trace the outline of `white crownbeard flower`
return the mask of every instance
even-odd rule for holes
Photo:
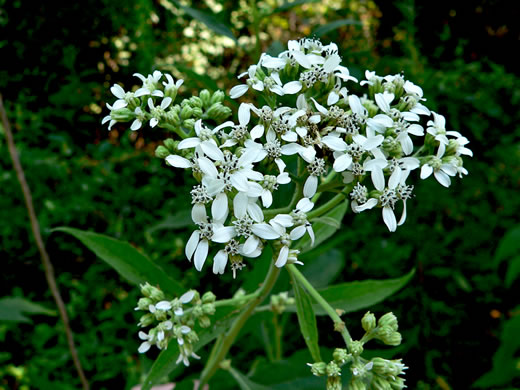
[[[163,81],[162,83],[164,86],[165,91],[167,91],[171,89],[178,89],[183,84],[184,80],[182,79],[178,79],[175,83],[173,77],[169,74],[165,74],[165,76],[167,80],[167,82],[165,82]]]
[[[187,138],[181,141],[178,146],[178,150],[195,148],[195,151],[205,155],[215,160],[219,160],[223,158],[223,153],[218,146],[212,136],[220,130],[227,127],[233,126],[233,121],[228,121],[216,127],[212,130],[202,124],[202,120],[198,119],[195,123],[194,127],[197,137],[193,137]]]
[[[365,76],[366,80],[361,81],[360,84],[362,86],[367,85],[372,86],[382,82],[383,78],[379,76],[377,76],[375,71],[370,71],[366,70],[365,72]]]
[[[427,164],[422,165],[420,175],[421,179],[426,179],[433,173],[437,181],[442,185],[446,187],[450,187],[451,181],[450,176],[455,176],[458,171],[457,167],[451,164],[443,163],[442,158],[444,155],[446,148],[446,144],[440,143],[436,156],[432,158]]]
[[[116,109],[123,108],[127,106],[130,99],[134,98],[134,93],[132,92],[125,92],[123,88],[117,84],[114,84],[110,89],[110,90],[114,96],[118,98],[112,105],[112,109]]]
[[[141,128],[144,121],[145,123],[146,119],[146,114],[142,111],[141,107],[136,107],[134,111],[135,116],[136,114],[136,118],[132,123],[130,129],[133,131],[137,130]]]
[[[384,176],[383,169],[387,167],[388,163],[386,159],[376,158],[371,160],[367,159],[363,164],[363,169],[366,171],[371,172],[371,178],[375,188],[380,191],[383,191],[385,186],[385,181]]]
[[[104,124],[107,122],[109,122],[108,130],[110,131],[113,125],[117,123],[117,121],[113,119],[112,119],[111,115],[108,115],[103,118],[101,123]],[[108,106],[110,110],[110,107],[107,103],[107,108]]]
[[[157,85],[162,76],[162,72],[155,70],[153,74],[146,77],[138,73],[134,73],[134,76],[138,77],[143,83],[143,87],[139,88],[134,94],[135,97],[145,96],[146,95],[150,95],[159,97],[163,97],[164,93],[160,90],[157,89]]]
[[[256,77],[256,72],[259,65],[252,65],[248,67],[248,71],[243,73],[238,76],[239,79],[248,74],[249,78],[246,82],[246,84],[242,84],[235,86],[231,89],[229,93],[231,98],[234,99],[238,98],[244,95],[248,90],[250,86],[254,89],[260,92],[264,90],[264,86],[263,82]],[[259,61],[262,62],[262,56]]]
[[[433,118],[433,122],[432,120],[428,121],[427,126],[427,132],[433,136],[438,141],[446,145],[450,144],[447,136],[448,135],[458,138],[462,137],[461,133],[454,131],[446,131],[445,127],[446,123],[445,117],[432,111]]]
[[[150,110],[152,117],[150,120],[149,124],[152,128],[156,126],[159,122],[161,118],[164,114],[164,110],[172,103],[172,99],[169,97],[165,97],[162,101],[159,107],[155,107],[154,104],[152,97],[148,99],[148,106]]]

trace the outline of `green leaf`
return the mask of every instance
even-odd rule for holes
[[[407,274],[399,278],[383,280],[369,280],[349,282],[331,286],[327,288],[318,290],[324,299],[328,301],[330,305],[336,309],[340,309],[347,313],[352,312],[372,306],[382,301],[402,288],[413,276],[416,270],[412,270]],[[324,315],[327,313],[317,304],[312,304],[316,315]],[[296,311],[296,306],[288,306],[287,310],[292,311]]]
[[[345,266],[344,255],[340,250],[333,248],[324,253],[318,255],[310,256],[308,255],[312,252],[308,252],[299,258],[305,265],[301,270],[302,273],[311,284],[316,288],[320,288],[328,286],[338,275]]]
[[[241,390],[268,390],[269,388],[263,385],[258,384],[253,382],[248,378],[245,376],[240,372],[232,367],[230,367],[228,371],[233,377],[235,379]]]
[[[165,274],[164,270],[154,263],[147,257],[129,244],[101,234],[84,231],[78,229],[63,227],[52,229],[72,235],[80,241],[100,258],[116,270],[119,274],[130,282],[136,285],[143,283],[148,282],[154,285],[158,284],[163,291],[175,296],[180,295],[185,292],[185,288],[176,281]]]
[[[504,386],[512,382],[513,378],[520,377],[520,370],[518,367],[518,351],[520,348],[520,339],[518,335],[520,332],[520,316],[516,316],[507,321],[504,326],[500,339],[501,343],[493,358],[493,365],[492,370],[488,372],[478,379],[474,384],[475,387],[484,388],[494,388]],[[513,312],[519,310],[518,306]]]
[[[146,230],[146,234],[151,234],[159,230],[170,229],[168,230],[184,228],[193,224],[191,217],[191,210],[187,209],[186,210],[182,210],[175,214],[169,215],[160,222],[152,226]]]
[[[286,11],[294,7],[305,4],[310,3],[317,3],[321,1],[322,0],[297,0],[290,2],[288,1],[283,4],[272,11],[272,14]]]
[[[348,200],[343,202],[319,218],[313,219],[312,225],[315,235],[315,242],[313,247],[310,239],[307,233],[298,241],[294,247],[304,253],[310,250],[329,238],[340,228],[342,220],[347,210],[349,204]]]
[[[177,6],[193,18],[201,22],[216,33],[228,37],[237,42],[237,40],[233,33],[228,26],[221,22],[216,18],[215,14],[203,11],[186,6],[182,5],[176,0],[172,0]]]
[[[318,333],[316,319],[310,298],[305,290],[291,272],[289,272],[291,277],[295,298],[297,315],[300,329],[310,353],[315,362],[319,362],[322,361],[319,348],[318,339]]]
[[[343,19],[335,21],[334,21],[330,23],[326,24],[315,29],[310,35],[315,35],[319,37],[321,37],[326,34],[334,30],[347,25],[361,25],[363,24],[359,21],[352,19]]]
[[[56,312],[41,305],[19,297],[5,297],[0,300],[0,321],[22,322],[29,323],[32,321],[24,314],[35,314],[51,316],[55,316]]]
[[[517,278],[520,274],[520,255],[515,257],[509,262],[509,263],[505,279],[506,287],[509,288],[511,287],[513,283]]]
[[[504,260],[517,254],[520,252],[520,225],[519,225],[508,231],[505,235],[500,241],[494,257],[495,263],[497,265]]]
[[[174,337],[169,343],[167,349],[163,350],[153,364],[144,382],[141,390],[149,390],[162,379],[177,367],[176,361],[179,355],[179,349],[177,341]],[[195,353],[228,329],[235,316],[232,316],[215,323],[209,328],[202,330],[198,332],[199,340],[194,344],[193,348]]]

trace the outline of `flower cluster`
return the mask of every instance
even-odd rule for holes
[[[209,315],[215,314],[215,295],[209,291],[200,298],[198,292],[191,290],[179,297],[172,300],[166,300],[163,292],[147,283],[141,286],[141,291],[144,297],[139,300],[136,309],[148,312],[140,318],[138,325],[142,327],[155,326],[146,333],[140,330],[139,337],[143,341],[138,350],[141,353],[146,353],[154,344],[159,349],[166,349],[171,339],[176,339],[180,352],[177,363],[181,361],[188,367],[190,358],[200,359],[193,350],[193,344],[198,341],[198,334],[193,330],[196,320],[201,327],[208,327],[210,323]],[[186,308],[189,303],[192,307]]]
[[[245,265],[244,258],[258,257],[267,243],[275,249],[274,257],[277,267],[299,262],[293,242],[306,235],[314,242],[312,219],[321,216],[315,205],[324,191],[337,192],[350,200],[353,212],[357,213],[376,208],[381,209],[383,221],[391,232],[406,220],[406,203],[413,195],[413,186],[408,183],[411,171],[419,170],[422,180],[432,175],[442,186],[449,187],[452,177],[467,174],[461,156],[473,154],[466,146],[469,141],[458,132],[446,130],[445,117],[426,108],[422,89],[400,75],[379,76],[367,70],[364,81],[358,82],[343,65],[336,44],[324,45],[316,38],[288,42],[288,49],[275,57],[265,54],[238,78],[246,81],[229,90],[232,99],[252,94],[253,100],[240,104],[236,121],[222,121],[228,114],[219,100],[205,93],[171,108],[181,81],[174,83],[171,76],[160,86],[161,73],[156,71],[146,78],[141,76],[144,85],[132,94],[117,86],[111,90],[118,99],[111,108],[111,114],[104,119],[111,126],[117,121],[132,121],[131,129],[141,128],[142,122],[173,129],[183,140],[163,146],[159,154],[170,166],[190,170],[198,183],[191,189],[193,222],[198,226],[186,243],[186,256],[200,271],[214,245],[213,272],[221,275],[229,262],[234,275]],[[290,202],[278,193],[294,193]],[[396,217],[396,209],[401,210],[400,217]]]
[[[362,357],[364,344],[373,339],[378,339],[387,345],[398,346],[401,342],[401,334],[397,332],[398,326],[396,317],[391,313],[384,314],[376,323],[376,317],[368,311],[361,321],[366,334],[358,341],[351,340],[348,350],[340,348],[335,349],[332,361],[328,363],[320,362],[309,364],[312,373],[317,376],[327,376],[327,390],[341,389],[341,368],[348,364],[352,375],[349,385],[349,389],[364,390],[394,389],[399,390],[405,388],[404,379],[400,377],[407,368],[400,359],[396,360],[388,360],[377,357],[367,360]]]

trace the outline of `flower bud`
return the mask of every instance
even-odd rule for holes
[[[326,386],[326,390],[341,390],[342,388],[341,377],[339,376],[333,376],[335,377],[331,377],[327,378]]]
[[[180,142],[176,141],[175,141],[171,138],[169,138],[164,141],[164,146],[171,152],[175,152],[177,148],[178,143]]]
[[[203,109],[199,107],[192,107],[193,113],[193,117],[197,118],[201,118],[203,114]]]
[[[406,387],[408,387],[404,384],[405,380],[404,379],[399,377],[395,377],[394,379],[390,381],[390,386],[392,390],[401,390]]]
[[[322,376],[326,374],[327,370],[327,364],[324,362],[319,362],[312,364],[308,363],[308,364],[311,368],[311,371],[313,375],[318,376]]]
[[[215,313],[216,309],[214,304],[213,303],[209,303],[207,304],[203,304],[202,306],[202,310],[204,314],[208,315],[212,315]]]
[[[202,103],[203,108],[207,108],[212,105],[211,100],[211,95],[209,91],[205,89],[201,91],[200,90],[199,96]]]
[[[204,313],[201,305],[198,305],[193,307],[192,315],[196,318],[197,318],[201,317]]]
[[[367,332],[369,332],[373,330],[376,326],[376,319],[374,314],[372,314],[369,310],[364,316],[361,321],[363,329]]]
[[[155,156],[159,158],[163,159],[170,155],[171,154],[169,150],[165,147],[161,145],[160,145],[156,148],[155,152]]]
[[[363,381],[359,379],[355,378],[349,383],[348,388],[350,390],[366,390],[367,388]]]
[[[199,338],[196,332],[192,330],[186,336],[185,334],[185,339],[187,340],[189,344],[193,344],[199,340]]]
[[[387,380],[386,378],[375,375],[372,380],[370,384],[370,388],[376,390],[391,390],[391,388],[390,384]]]
[[[327,363],[326,372],[329,377],[334,376],[340,376],[341,374],[341,369],[336,362],[333,361],[328,364]]]
[[[398,332],[394,332],[391,334],[383,340],[382,341],[387,345],[396,346],[400,345],[402,341],[402,337],[400,333]]]
[[[166,113],[165,112],[164,118],[167,123],[176,127],[180,125],[179,112],[176,111],[178,110],[171,110]]]
[[[112,110],[110,114],[110,115],[112,119],[117,121],[120,122],[126,122],[135,119],[136,115],[133,111],[127,108],[120,108],[122,109]]]
[[[230,108],[222,105],[222,103],[214,103],[206,112],[207,117],[212,119],[218,122],[219,121],[223,120],[230,116],[232,112]]]
[[[149,306],[153,304],[153,301],[149,298],[140,298],[137,304],[137,306],[136,310],[143,310],[147,311],[149,307]]]
[[[379,107],[371,100],[364,100],[362,103],[367,110],[370,118],[374,116],[378,113],[379,109]]]
[[[393,137],[389,136],[387,136],[384,140],[382,146],[383,150],[387,152],[391,157],[400,158],[402,155],[402,147],[399,141]]]
[[[209,317],[205,315],[202,316],[198,318],[199,325],[203,328],[207,328],[211,325],[211,321]]]
[[[195,119],[191,118],[183,121],[183,126],[189,130],[189,131],[193,131],[194,129],[194,125],[196,121]]]
[[[342,365],[351,361],[352,359],[352,355],[348,353],[346,349],[338,348],[336,348],[333,353],[333,358],[336,363]]]
[[[208,292],[206,292],[202,297],[202,303],[214,303],[216,299],[216,297],[214,293],[210,291]]]
[[[378,323],[379,326],[389,326],[393,331],[397,331],[398,329],[398,324],[397,317],[391,312],[384,314],[379,320]]]
[[[380,375],[386,375],[388,371],[388,360],[377,357],[370,360],[373,364],[373,369],[372,367],[373,372],[374,372]]]
[[[356,357],[360,355],[363,351],[363,343],[362,343],[359,341],[352,341],[350,348],[350,350],[353,356]]]
[[[149,313],[147,313],[140,318],[138,325],[142,327],[146,327],[153,324],[155,322],[155,318],[153,314]]]
[[[197,96],[192,96],[189,100],[189,105],[193,108],[197,107],[201,108],[203,106],[203,102],[201,98]]]
[[[220,103],[224,101],[225,95],[225,94],[223,91],[219,90],[215,92],[214,92],[210,100],[210,105],[212,105],[216,103]]]
[[[181,109],[180,118],[183,120],[190,118],[193,114],[193,109],[188,105],[186,105]]]

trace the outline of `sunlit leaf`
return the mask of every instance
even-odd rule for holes
[[[342,310],[345,312],[352,312],[372,306],[382,301],[390,296],[407,284],[414,274],[415,270],[399,278],[383,280],[369,280],[349,282],[331,286],[327,288],[318,290],[322,296],[333,308]],[[312,304],[316,315],[324,315],[327,313],[317,304]],[[296,311],[296,306],[293,305],[286,308],[291,311]]]
[[[127,243],[104,235],[72,228],[60,227],[52,230],[63,232],[71,235],[78,239],[101,259],[112,267],[124,278],[130,282],[137,285],[147,282],[159,285],[162,290],[173,295],[180,295],[186,291],[178,282],[166,275],[165,271],[149,259],[149,258]]]

